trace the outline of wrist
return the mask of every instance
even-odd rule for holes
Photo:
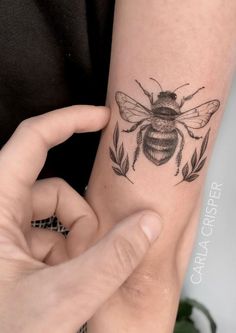
[[[155,281],[147,275],[146,276],[135,273],[120,289],[94,316],[88,323],[88,333],[102,333],[107,332],[126,333],[141,333],[145,332],[154,333],[169,333],[173,331],[174,322],[176,317],[176,313],[178,305],[179,295],[179,288],[176,276],[172,276],[172,280],[163,278],[160,276]]]

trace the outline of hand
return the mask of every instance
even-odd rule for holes
[[[160,225],[157,215],[148,211],[140,212],[127,218],[96,244],[80,256],[69,259],[72,253],[81,253],[94,235],[97,225],[96,215],[89,206],[68,184],[57,178],[35,181],[45,161],[49,149],[70,137],[73,133],[99,130],[106,124],[109,114],[107,108],[90,106],[72,106],[23,121],[0,153],[0,332],[5,333],[33,333],[51,332],[64,333],[74,333],[123,283],[142,259],[151,244],[160,232]],[[31,228],[31,220],[49,217],[54,212],[61,222],[71,230],[66,241],[60,234],[51,231]]]

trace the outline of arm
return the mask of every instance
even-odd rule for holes
[[[97,314],[89,324],[89,332],[119,332],[153,332],[170,333],[173,328],[181,286],[193,243],[197,226],[201,199],[201,192],[212,147],[224,108],[235,65],[236,53],[236,2],[229,0],[226,7],[223,1],[217,0],[184,1],[180,2],[155,0],[146,1],[142,0],[118,0],[116,4],[112,51],[107,103],[113,109],[109,125],[103,134],[88,190],[87,197],[102,222],[99,236],[107,231],[115,222],[133,212],[142,209],[154,209],[161,217],[165,227],[158,243],[154,245],[143,263],[127,281],[120,290]],[[167,134],[167,129],[163,129],[163,122],[155,123],[145,120],[129,133],[121,132],[137,124],[139,117],[134,123],[134,115],[127,114],[128,103],[133,104],[126,94],[143,105],[144,115],[147,109],[155,109],[157,95],[161,88],[149,77],[153,77],[162,84],[163,89],[172,91],[183,83],[191,84],[176,91],[180,113],[205,103],[205,106],[197,109],[202,115],[200,127],[180,115],[175,122],[177,130]],[[119,149],[122,142],[124,146],[124,158],[128,153],[129,165],[125,162],[122,169],[114,171],[111,166],[120,168],[116,156],[109,156],[109,146],[115,154]],[[113,136],[117,137],[118,130],[114,131],[118,121],[119,126],[118,150],[113,140]],[[163,135],[169,152],[164,155],[160,150],[164,146]],[[135,158],[135,172],[131,167]],[[194,113],[194,120],[199,121],[199,117]],[[147,137],[159,138],[158,142]],[[195,92],[204,85],[205,89]],[[206,103],[213,100],[218,100],[210,104]],[[115,97],[117,91],[123,92]],[[191,172],[193,163],[195,172]],[[209,141],[207,134],[210,128]],[[179,173],[175,176],[179,165]],[[149,148],[154,144],[154,149]],[[201,158],[201,146],[203,154]]]

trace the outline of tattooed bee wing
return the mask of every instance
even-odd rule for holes
[[[132,123],[136,123],[143,120],[147,119],[148,120],[150,118],[151,112],[150,110],[127,95],[119,91],[117,91],[115,97],[116,101],[119,107],[119,111],[122,118],[127,121]]]
[[[218,109],[220,105],[220,104],[219,100],[211,100],[194,108],[187,111],[178,116],[176,120],[179,122],[184,123],[187,127],[195,129],[198,129],[204,127],[209,121],[211,117]]]

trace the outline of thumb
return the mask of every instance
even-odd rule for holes
[[[66,314],[68,327],[63,323],[63,332],[76,329],[90,318],[96,311],[124,282],[138,265],[141,261],[151,245],[159,235],[161,230],[161,225],[160,218],[154,212],[148,211],[142,211],[124,219],[111,231],[96,244],[79,257],[73,259],[68,262],[44,270],[44,274],[47,274],[46,280],[51,282],[49,288],[48,293],[52,294],[52,289],[54,292],[54,301],[56,300],[57,306],[55,310],[55,319],[57,319],[57,331],[60,326],[58,323],[58,318],[64,318]]]

